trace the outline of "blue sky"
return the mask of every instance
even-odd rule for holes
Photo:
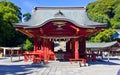
[[[36,6],[47,7],[56,7],[54,6],[61,7],[83,7],[87,6],[88,3],[96,1],[97,0],[8,0],[6,1],[10,1],[14,3],[22,9],[20,10],[24,13],[29,12],[31,13],[33,8]]]

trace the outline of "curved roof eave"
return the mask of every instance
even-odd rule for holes
[[[14,27],[18,27],[29,28],[34,28],[41,27],[47,23],[51,21],[60,20],[64,20],[72,23],[79,27],[86,28],[92,28],[101,27],[105,27],[105,24],[101,23],[99,23],[95,22],[93,23],[97,25],[90,24],[92,25],[80,24],[79,24],[72,20],[65,18],[52,18],[45,21],[46,22],[39,24],[34,25],[36,26],[31,25],[27,25],[24,23],[14,23]]]
[[[26,22],[22,23],[18,23],[14,24],[14,27],[22,27],[29,28],[36,27],[40,27],[42,26],[47,22],[54,19],[54,20],[58,18],[58,19],[62,20],[66,20],[71,22],[75,24],[75,25],[79,27],[83,27],[87,28],[85,27],[89,28],[88,27],[92,28],[101,26],[105,27],[104,25],[106,24],[91,21],[88,17],[87,12],[85,8],[77,7],[79,8],[73,8],[69,7],[63,8],[58,8],[60,7],[55,8],[49,7],[50,8],[45,8],[39,7],[41,8],[37,9],[33,12],[30,20]],[[57,13],[57,17],[56,15]]]

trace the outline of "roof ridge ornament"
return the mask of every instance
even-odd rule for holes
[[[63,13],[59,10],[54,16],[55,17],[65,17]]]

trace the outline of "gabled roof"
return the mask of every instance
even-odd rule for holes
[[[15,23],[14,26],[17,27],[40,27],[44,25],[46,23],[50,21],[57,20],[64,20],[69,21],[73,23],[79,27],[93,27],[100,26],[105,27],[105,24],[91,21],[92,20],[88,20],[90,19],[88,18],[86,9],[83,7],[35,7],[30,20],[26,22],[22,23]]]
[[[105,48],[110,47],[116,44],[117,42],[118,41],[113,41],[113,42],[101,43],[86,43],[86,48]]]

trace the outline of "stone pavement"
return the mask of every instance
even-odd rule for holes
[[[0,75],[117,75],[117,72],[120,68],[120,58],[115,58],[117,57],[111,58],[110,62],[100,61],[102,62],[98,61],[100,62],[91,62],[90,61],[89,66],[83,67],[79,67],[79,64],[77,63],[70,64],[69,62],[62,62],[56,61],[48,62],[50,63],[46,65],[40,64],[30,64],[33,62],[26,62],[22,61],[23,59],[23,57],[21,58],[21,62],[20,60],[19,62],[17,57],[14,57],[13,62],[10,61],[10,57],[5,57],[7,58],[0,58]]]

